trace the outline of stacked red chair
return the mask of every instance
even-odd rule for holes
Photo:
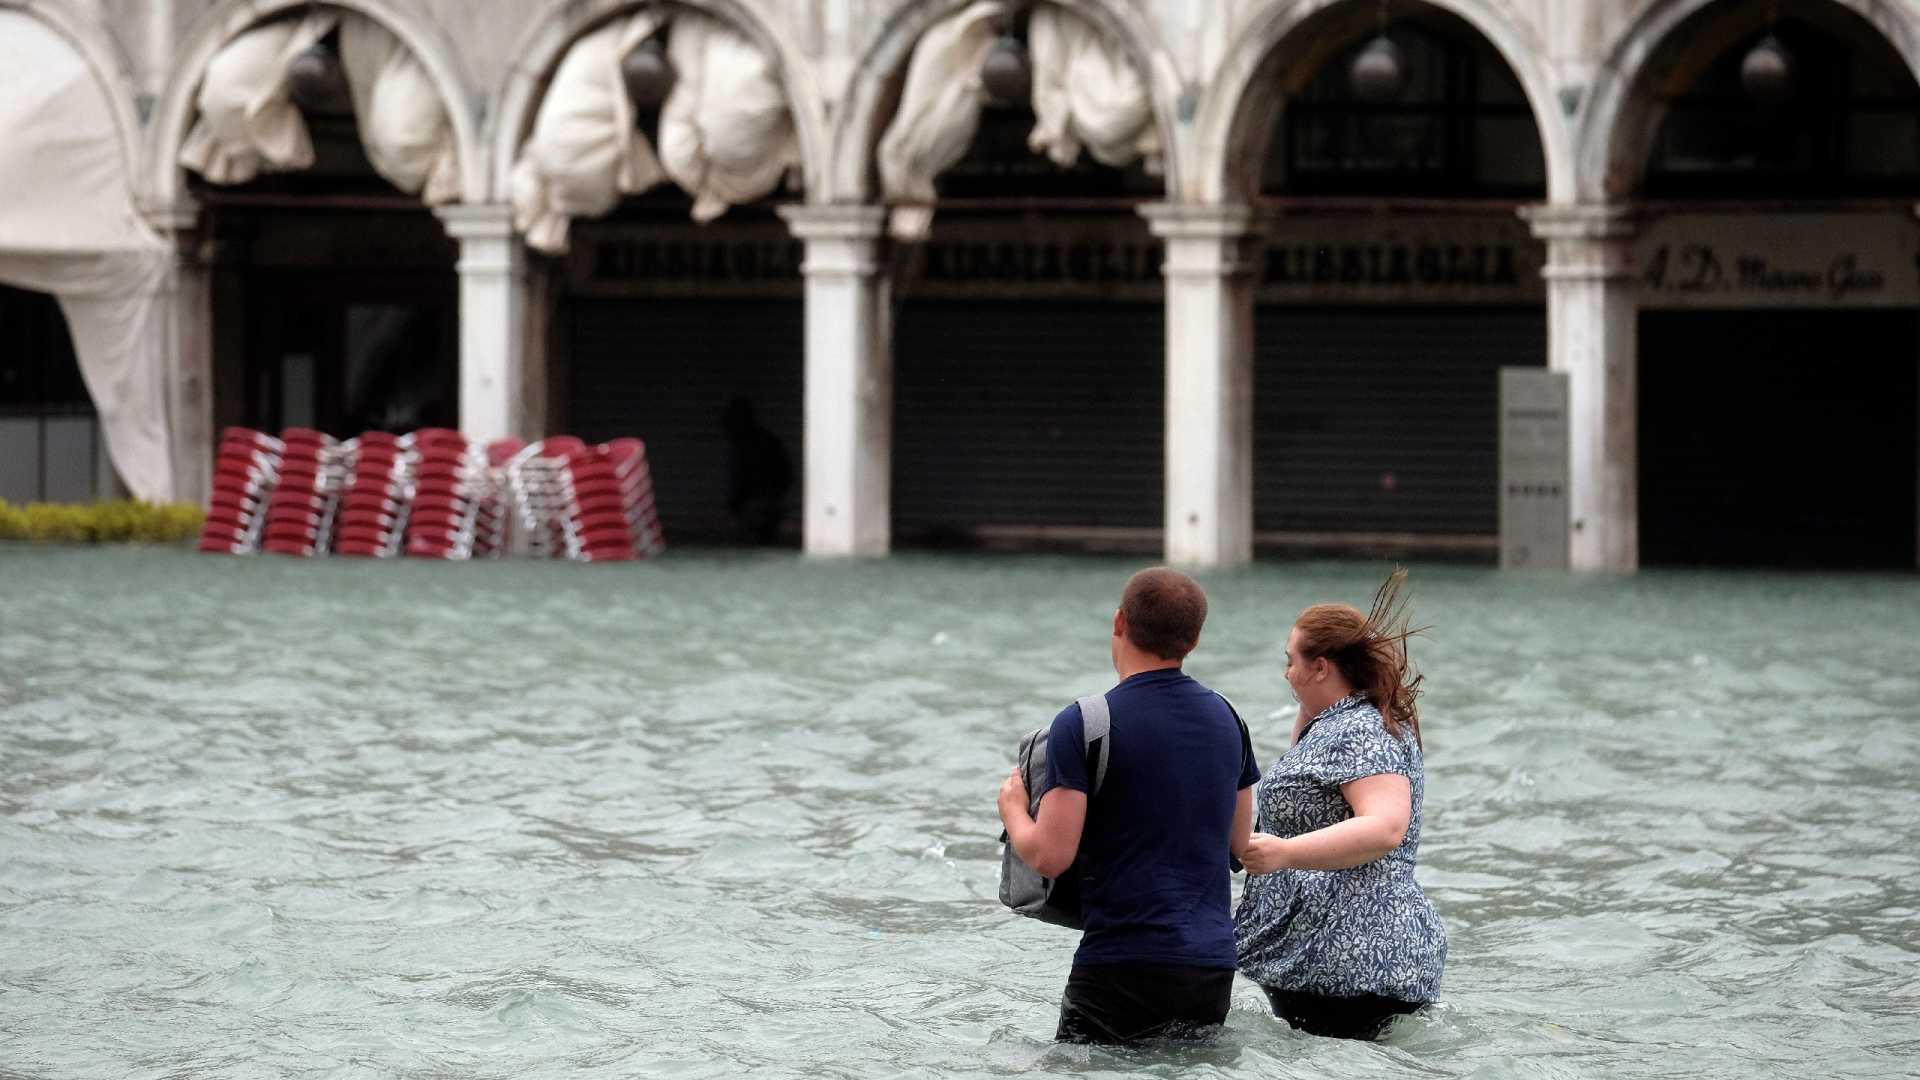
[[[652,486],[643,443],[630,437],[569,452],[559,473],[562,498],[560,522],[568,557],[585,561],[620,561],[656,555],[664,548],[653,497]]]
[[[527,554],[537,558],[572,558],[564,527],[565,496],[561,474],[569,455],[585,448],[584,441],[572,436],[555,436],[529,445],[511,458],[504,471],[508,496],[519,531],[526,538]]]
[[[251,429],[232,427],[224,431],[216,454],[212,493],[199,544],[201,552],[229,554],[251,554],[258,550],[266,515],[267,500],[277,483],[284,445],[280,440]]]
[[[485,452],[454,430],[424,429],[415,433],[419,462],[412,511],[407,524],[405,549],[408,556],[447,559],[469,559],[476,553],[478,524],[483,507],[494,499],[494,486]]]
[[[300,427],[282,431],[283,452],[279,480],[268,501],[262,551],[306,558],[329,553],[342,480],[337,440],[321,432]]]
[[[481,504],[476,515],[474,549],[475,556],[499,557],[509,552],[512,517],[506,471],[509,462],[526,447],[524,441],[511,437],[492,441],[486,448],[487,470],[490,483],[489,497]]]
[[[346,461],[346,480],[338,517],[338,528],[333,550],[342,555],[383,558],[400,555],[412,501],[414,475],[418,458],[415,448],[415,436],[398,436],[382,432],[367,432],[341,447]]]

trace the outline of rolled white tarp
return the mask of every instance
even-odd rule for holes
[[[0,283],[55,295],[68,323],[83,379],[94,404],[114,467],[133,496],[162,502],[175,496],[165,390],[173,347],[167,300],[172,252],[135,211],[120,134],[106,93],[83,58],[46,24],[21,12],[0,10],[0,71],[7,72],[0,100],[0,269]]]
[[[659,126],[660,160],[667,174],[694,198],[693,218],[704,223],[721,215],[731,205],[753,201],[773,192],[785,178],[798,176],[801,160],[798,140],[775,59],[725,22],[690,10],[674,13],[667,50],[678,77],[663,107]]]
[[[216,184],[229,185],[247,182],[263,171],[296,171],[312,166],[315,156],[306,122],[289,95],[288,72],[296,56],[324,38],[338,25],[339,16],[318,11],[302,18],[270,22],[248,29],[221,48],[210,62],[195,99],[198,115],[179,152],[180,164]]]
[[[642,193],[667,177],[646,136],[638,128],[621,67],[624,57],[662,26],[661,16],[651,8],[598,29],[575,42],[557,68],[536,115],[533,131],[522,147],[511,174],[511,197],[516,227],[534,249],[556,255],[568,249],[568,224],[573,217],[595,217],[611,211],[623,195]]]
[[[1146,81],[1124,53],[1083,16],[1050,3],[1036,6],[1029,21],[1029,46],[1032,68],[1032,106],[1037,121],[1027,144],[1063,168],[1075,164],[1083,147],[1099,162],[1120,169],[1141,161],[1151,174],[1163,171],[1163,150]]]
[[[883,198],[890,202],[930,203],[936,197],[935,178],[963,158],[975,135],[986,96],[980,77],[981,66],[996,40],[1006,5],[998,0],[980,0],[930,28],[917,43],[910,58],[898,108],[879,142],[877,157]],[[929,235],[933,214],[931,205],[895,206],[888,217],[890,234],[904,241],[922,241]]]
[[[340,31],[340,55],[363,147],[373,168],[394,186],[433,207],[460,201],[463,192],[455,137],[446,102],[420,60],[387,27],[359,12],[343,15]]]

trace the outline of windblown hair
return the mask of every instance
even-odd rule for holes
[[[1408,638],[1425,632],[1426,627],[1409,628],[1408,602],[1402,592],[1407,573],[1400,567],[1376,590],[1370,613],[1363,614],[1352,605],[1333,603],[1313,605],[1304,610],[1296,621],[1300,659],[1325,658],[1380,711],[1386,729],[1398,738],[1403,726],[1411,730],[1417,744],[1421,739],[1416,703],[1423,677],[1411,666],[1407,649]]]

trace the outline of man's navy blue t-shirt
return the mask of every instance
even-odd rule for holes
[[[1076,861],[1083,877],[1083,936],[1074,960],[1077,965],[1162,964],[1234,969],[1236,953],[1230,906],[1230,834],[1238,791],[1256,784],[1261,773],[1241,728],[1225,700],[1177,668],[1137,673],[1106,693],[1111,720],[1105,777],[1089,806]],[[1086,793],[1089,787],[1081,710],[1076,702],[1056,716],[1049,731],[1043,792],[1058,786]]]

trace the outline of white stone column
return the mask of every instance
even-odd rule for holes
[[[1632,264],[1632,244],[1638,224],[1627,207],[1609,205],[1533,206],[1522,211],[1535,236],[1547,242],[1546,280],[1548,301],[1549,366],[1569,375],[1569,564],[1575,571],[1628,572],[1638,569],[1637,422],[1637,283]]]
[[[805,243],[805,345],[803,547],[812,556],[881,556],[889,551],[893,375],[888,276],[880,256],[885,220],[884,207],[793,205],[780,210],[795,236]]]
[[[449,235],[461,244],[457,266],[460,282],[459,425],[469,439],[483,442],[510,436],[532,439],[540,436],[545,414],[532,412],[544,398],[544,372],[529,363],[524,338],[526,285],[523,245],[513,230],[511,208],[504,205],[452,205],[437,209]]]
[[[1252,471],[1253,279],[1255,245],[1251,209],[1245,206],[1197,206],[1157,204],[1140,208],[1153,233],[1165,241],[1166,343],[1165,551],[1168,563],[1199,568],[1233,567],[1251,561],[1253,526]]]
[[[148,211],[147,219],[173,246],[173,264],[164,297],[167,347],[165,412],[175,501],[204,505],[210,494],[216,436],[214,431],[211,278],[196,206],[185,202]],[[115,473],[114,487],[123,486]]]

